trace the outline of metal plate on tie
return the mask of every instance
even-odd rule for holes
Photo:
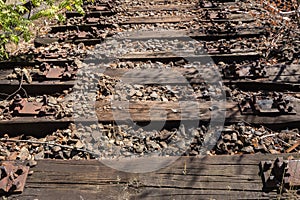
[[[42,109],[43,104],[42,103],[32,102],[26,102],[21,110],[17,111],[20,113],[18,114],[22,114],[26,115],[24,114],[38,115],[39,113]]]
[[[239,103],[239,107],[242,115],[268,115],[272,116],[285,115],[295,115],[296,113],[293,103],[290,102],[284,98],[283,97],[270,99],[271,98],[266,97],[253,95],[253,96],[248,95],[243,98]]]
[[[109,9],[108,8],[104,6],[93,6],[89,8],[91,8],[91,10],[101,11],[105,11]]]
[[[49,53],[45,53],[47,54],[41,55],[45,58],[50,59],[54,59],[59,58],[59,54]]]
[[[61,78],[61,77],[65,70],[62,68],[51,68],[47,71],[46,78],[49,79],[57,79]]]
[[[87,32],[83,31],[82,31],[78,33],[77,36],[79,38],[86,38],[88,34]]]
[[[14,163],[14,162],[5,161],[1,163],[0,170],[0,189],[2,193],[22,193],[24,189],[29,170],[29,166],[26,166]]]
[[[288,189],[292,187],[296,188],[300,187],[300,160],[284,160],[281,156],[274,161],[264,161],[260,162],[260,173],[262,177],[263,184],[265,189],[278,189],[281,187]]]
[[[21,115],[38,115],[42,109],[43,105],[43,103],[33,102],[29,102],[24,99],[22,99],[22,100],[19,105],[21,105],[16,107],[15,107],[14,111]]]
[[[92,18],[87,18],[87,23],[98,23],[99,19],[100,18],[96,18],[90,17]]]

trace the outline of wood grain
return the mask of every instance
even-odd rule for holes
[[[82,161],[44,160],[38,161],[38,165],[33,169],[34,173],[27,180],[26,187],[23,193],[19,195],[11,196],[10,199],[40,199],[44,200],[61,199],[156,199],[198,199],[266,199],[275,198],[278,196],[275,191],[268,193],[262,192],[262,183],[259,174],[259,169],[258,165],[260,161],[276,159],[276,155],[269,155],[257,154],[257,155],[213,156],[189,157],[181,157],[169,166],[153,172],[145,173],[128,173],[116,170],[108,167],[96,160]],[[299,160],[299,154],[283,154],[284,159],[292,155]],[[154,158],[150,161],[154,163],[160,162],[166,158]],[[281,198],[292,198],[286,194]],[[134,162],[134,160],[130,159],[125,162]]]

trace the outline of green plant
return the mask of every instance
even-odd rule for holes
[[[83,0],[64,0],[57,2],[53,0],[30,0],[26,2],[26,0],[22,0],[22,4],[6,4],[4,0],[0,0],[0,60],[6,59],[9,57],[8,53],[6,49],[6,44],[10,42],[18,44],[21,39],[23,39],[26,41],[30,40],[32,33],[30,27],[33,26],[33,21],[38,19],[42,17],[54,18],[60,21],[65,21],[63,12],[67,10],[69,11],[74,10],[84,15],[84,11],[82,7]],[[38,8],[42,8],[40,11],[31,16],[29,15],[25,19],[24,14],[26,13],[30,13],[32,8]]]

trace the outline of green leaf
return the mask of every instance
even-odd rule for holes
[[[11,34],[10,36],[10,40],[15,43],[17,44],[19,41],[19,37],[17,35]]]
[[[60,14],[59,14],[54,17],[60,22],[64,22],[66,19],[64,15]]]
[[[25,7],[20,5],[19,4],[16,8],[18,12],[23,13],[30,11]]]
[[[43,6],[42,10],[32,16],[29,20],[24,18],[23,14],[29,11],[25,6],[12,4],[8,5],[4,3],[4,0],[0,0],[0,59],[6,58],[8,55],[5,48],[5,45],[10,42],[17,43],[22,39],[29,41],[33,34],[31,33],[30,28],[33,24],[32,25],[32,21],[42,17],[50,18],[54,17],[61,22],[65,21],[65,16],[61,13],[67,10],[75,10],[80,13],[84,15],[84,11],[82,7],[83,3],[83,0],[63,0],[60,2],[53,0],[31,0],[32,4],[37,7]],[[20,0],[24,3],[28,0]],[[88,1],[94,1],[90,0]]]
[[[39,7],[40,5],[40,0],[31,0],[33,5],[36,7]]]

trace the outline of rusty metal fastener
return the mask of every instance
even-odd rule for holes
[[[45,102],[29,102],[28,99],[24,98],[23,97],[17,106],[16,106],[14,102],[12,103],[11,107],[14,115],[18,116],[23,115],[51,115],[54,113],[49,111],[47,111],[47,107],[45,104]],[[48,112],[45,112],[46,111]]]
[[[275,161],[264,161],[260,162],[260,174],[261,174],[264,187],[264,189],[269,190],[278,189],[281,187],[283,187],[287,189],[291,187],[300,187],[300,160],[283,160],[283,158],[282,157],[278,157]]]
[[[83,31],[79,31],[77,35],[78,38],[86,38],[88,34],[87,32]]]
[[[101,11],[105,11],[109,9],[105,6],[91,6],[90,9],[92,10]]]
[[[67,66],[63,68],[61,67],[55,67],[48,65],[45,68],[44,64],[40,69],[41,73],[36,73],[34,77],[40,80],[56,79],[60,79],[69,80],[74,78],[77,72],[77,68],[76,66],[72,66],[66,65]]]
[[[25,99],[22,99],[20,106],[16,106],[14,109],[14,113],[18,115],[20,114],[27,115],[38,115],[43,105],[42,103],[33,102],[29,102]]]
[[[295,115],[296,113],[293,108],[293,105],[287,100],[281,96],[273,98],[273,100],[271,99],[266,99],[261,96],[257,96],[253,95],[252,97],[250,96],[246,97],[240,101],[239,106],[241,113],[241,114],[245,115],[249,114],[252,115],[269,115],[273,116],[284,115]]]
[[[95,18],[91,17],[89,19],[88,17],[86,21],[88,22],[86,23],[97,23],[99,20],[99,18]]]
[[[15,162],[5,161],[1,163],[0,170],[0,190],[5,193],[22,193],[24,189],[25,184],[28,174],[29,170],[29,166],[19,165],[21,164],[16,164]]]

